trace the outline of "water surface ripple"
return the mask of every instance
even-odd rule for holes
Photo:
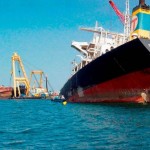
[[[63,150],[67,149],[74,150],[86,150],[84,149],[93,150],[97,149],[104,150],[110,150],[114,149],[123,150],[135,150],[139,149],[145,150],[150,149],[150,144],[149,140],[150,136],[150,105],[141,105],[113,104],[75,104],[69,103],[65,106],[60,103],[54,102],[47,100],[0,100],[0,149],[13,150],[27,150],[40,149],[49,150]]]

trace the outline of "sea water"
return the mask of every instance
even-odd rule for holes
[[[137,105],[133,104],[132,105],[124,104],[85,104],[67,103],[67,105],[63,105],[62,103],[54,102],[47,100],[0,100],[0,149],[5,150],[73,150],[110,150],[114,149],[125,150],[146,150],[150,149],[150,106],[141,104]]]

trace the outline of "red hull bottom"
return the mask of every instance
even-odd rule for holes
[[[147,69],[129,74],[119,77],[91,87],[83,90],[80,88],[77,93],[72,96],[67,100],[71,102],[91,103],[136,103],[146,103],[144,102],[150,103],[150,68]]]

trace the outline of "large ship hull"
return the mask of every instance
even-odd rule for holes
[[[61,90],[61,94],[63,94],[68,101],[73,102],[89,102],[93,103],[108,102],[145,102],[150,102],[150,62],[150,40],[146,39],[135,39],[118,47],[94,60],[80,70],[70,78]]]

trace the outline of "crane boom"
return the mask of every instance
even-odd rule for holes
[[[125,24],[125,17],[119,10],[115,4],[112,0],[109,0],[109,2],[111,6],[114,10],[119,18],[123,25]]]

